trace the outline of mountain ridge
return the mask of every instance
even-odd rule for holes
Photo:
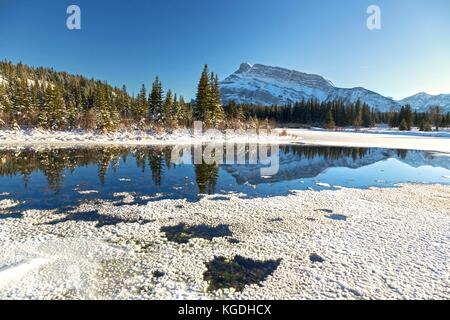
[[[432,95],[421,93],[398,101],[363,87],[345,88],[336,87],[333,83],[322,76],[284,68],[259,64],[242,63],[238,70],[220,82],[223,103],[225,104],[233,100],[238,103],[268,106],[275,105],[285,105],[306,99],[314,98],[323,101],[342,100],[346,103],[355,103],[358,99],[381,111],[399,110],[402,105],[410,104],[412,108],[421,111],[427,111],[432,105],[440,105],[444,111],[450,111],[450,94]]]

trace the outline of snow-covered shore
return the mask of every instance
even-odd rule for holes
[[[297,137],[279,136],[276,131],[272,133],[257,134],[251,131],[242,131],[230,132],[226,134],[221,132],[206,132],[202,134],[193,134],[191,130],[187,129],[180,129],[169,132],[141,131],[132,131],[118,132],[103,134],[97,132],[81,131],[47,131],[36,129],[28,130],[0,130],[0,146],[14,146],[53,145],[57,146],[66,145],[147,145],[170,144],[191,144],[208,142],[212,141],[243,142],[256,143],[260,142],[269,143],[287,143],[298,139]]]
[[[100,215],[129,221],[96,228],[97,222],[90,219],[63,219],[68,214],[32,210],[23,212],[23,218],[5,218],[0,225],[0,299],[17,298],[29,299],[40,298],[71,299],[75,298],[140,299],[211,299],[216,298],[265,299],[448,299],[448,273],[450,212],[449,187],[437,185],[405,185],[392,189],[342,189],[335,191],[292,191],[289,196],[251,199],[237,194],[207,196],[198,202],[190,202],[183,200],[165,200],[142,204],[114,206],[113,201],[81,205],[75,212],[91,212],[96,209]],[[232,258],[236,255],[259,260],[281,259],[280,266],[260,285],[248,285],[241,293],[226,289],[207,293],[207,284],[203,278],[207,263],[217,256]],[[211,240],[196,238],[183,245],[169,241],[160,227],[176,225],[180,223],[191,225],[206,224],[213,227],[222,224],[229,226],[234,242],[222,236]],[[313,255],[322,257],[323,261],[310,259]]]
[[[405,135],[389,131],[356,132],[295,129],[275,129],[269,134],[258,135],[254,133],[241,132],[225,135],[206,134],[194,136],[190,130],[175,130],[169,133],[162,133],[139,131],[103,134],[81,131],[61,132],[57,131],[51,132],[34,129],[35,130],[0,130],[0,148],[35,146],[62,147],[66,146],[137,145],[187,144],[211,142],[260,143],[269,143],[288,144],[292,143],[310,145],[340,146],[355,147],[370,147],[432,151],[450,153],[450,136],[440,135],[436,137],[423,135]]]
[[[411,135],[402,134],[397,131],[372,131],[368,132],[340,131],[314,130],[298,129],[287,129],[286,131],[289,136],[296,137],[303,143],[311,145],[338,146],[363,147],[418,150],[441,152],[446,153],[450,153],[450,134],[446,137],[444,133],[437,137],[431,135]]]

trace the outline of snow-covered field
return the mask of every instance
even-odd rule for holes
[[[394,189],[342,189],[335,191],[292,191],[289,196],[250,199],[236,194],[207,196],[198,202],[179,200],[154,201],[143,205],[114,206],[112,202],[97,204],[84,204],[75,211],[86,212],[97,210],[99,214],[133,221],[95,228],[96,221],[67,221],[49,225],[67,215],[33,210],[24,212],[22,218],[2,219],[0,225],[0,298],[58,298],[62,299],[91,298],[211,299],[215,298],[266,299],[448,299],[449,286],[450,228],[450,190],[448,186],[432,185],[404,185]],[[241,292],[222,290],[209,293],[202,274],[207,270],[205,264],[217,256],[232,257],[236,255],[260,260],[281,259],[280,266],[260,285],[249,285]],[[186,244],[171,243],[159,228],[180,224],[228,225],[236,242],[225,238],[203,239],[192,239]],[[312,253],[322,257],[324,262],[312,262]],[[164,272],[163,277],[155,277],[153,271]]]
[[[271,134],[258,135],[254,133],[238,132],[225,136],[221,135],[208,134],[193,136],[190,130],[176,130],[170,133],[160,133],[140,131],[128,132],[120,132],[108,134],[100,134],[92,132],[77,131],[67,132],[51,132],[34,129],[35,130],[0,130],[0,147],[23,146],[64,146],[87,145],[147,145],[170,144],[192,144],[213,141],[219,142],[223,141],[241,143],[277,143],[281,144],[298,143],[309,145],[345,146],[356,147],[373,147],[432,151],[450,153],[450,133],[443,131],[436,133],[429,133],[411,132],[407,134],[398,131],[378,129],[366,132],[338,131],[296,129],[275,129]]]
[[[29,130],[0,130],[0,146],[23,145],[35,146],[36,145],[142,145],[173,144],[191,144],[212,141],[249,142],[288,142],[293,140],[293,137],[279,136],[276,132],[261,134],[259,135],[251,131],[241,131],[224,134],[220,132],[208,132],[198,135],[194,135],[191,130],[187,129],[174,130],[171,132],[160,133],[152,131],[131,131],[102,134],[94,132],[80,131],[47,131],[35,129]]]
[[[419,128],[414,128],[410,131],[401,131],[397,128],[392,128],[384,126],[383,127],[363,128],[357,130],[353,128],[347,128],[338,131],[341,132],[351,132],[366,133],[379,134],[400,135],[404,136],[427,137],[433,137],[450,138],[450,129],[445,129],[437,131],[430,131],[428,132],[420,131]],[[320,128],[311,128],[311,130],[318,131],[323,131],[334,132],[332,131]]]
[[[430,133],[410,132],[408,135],[398,131],[385,130],[361,131],[355,132],[350,130],[346,131],[310,130],[303,129],[286,129],[289,136],[295,137],[303,143],[307,144],[331,146],[371,147],[376,148],[388,148],[416,150],[433,151],[446,153],[450,153],[450,133],[443,131],[434,134]]]

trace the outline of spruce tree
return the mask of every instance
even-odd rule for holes
[[[68,98],[67,109],[67,125],[69,129],[75,129],[76,123],[76,115],[77,117],[76,110],[76,104],[75,100],[73,96],[71,96]]]
[[[40,108],[38,117],[39,125],[44,129],[50,129],[50,126],[49,121],[52,108],[52,101],[54,100],[53,93],[53,89],[51,85],[47,85],[45,89],[45,93],[44,102],[43,106]]]
[[[67,122],[66,113],[66,109],[65,102],[63,96],[63,91],[62,87],[58,86],[56,86],[53,91],[54,91],[54,99],[52,103],[52,114],[51,129],[56,130],[61,130],[65,129],[65,126]]]
[[[182,97],[181,96],[179,101],[176,94],[175,93],[172,105],[172,118],[174,122],[175,126],[179,126],[183,121],[184,115],[184,101]]]
[[[108,103],[108,97],[106,89],[103,85],[99,83],[98,85],[96,99],[96,107],[98,111],[98,128],[105,132],[112,130],[114,128],[114,124],[111,117],[110,109]]]
[[[361,103],[359,99],[358,100],[356,104],[353,119],[352,124],[355,129],[359,129],[361,127],[362,123],[362,114]]]
[[[399,130],[402,131],[409,131],[410,129],[408,127],[407,121],[404,119],[402,119],[399,126]]]
[[[194,112],[193,117],[195,121],[201,121],[205,123],[208,122],[208,111],[210,103],[210,93],[209,74],[208,67],[209,66],[205,65],[199,81],[198,86],[195,105],[193,112]]]
[[[167,92],[164,102],[164,111],[165,119],[166,126],[170,127],[174,124],[172,122],[173,120],[172,114],[173,102],[173,98],[172,91],[169,89]]]
[[[178,119],[178,124],[182,126],[188,126],[192,123],[193,119],[193,111],[192,106],[190,103],[186,103],[183,96],[180,96],[178,103],[179,107],[179,112],[177,117]]]
[[[0,85],[0,125],[2,126],[6,126],[11,114],[11,106],[12,108],[11,102],[9,98],[8,91],[6,85]]]
[[[326,128],[332,130],[330,129],[335,129],[335,123],[333,115],[331,110],[332,109],[328,110],[326,117]]]
[[[163,98],[163,91],[161,82],[157,76],[152,85],[152,90],[149,99],[149,115],[157,124],[161,125],[165,118]]]
[[[146,89],[144,84],[142,84],[141,89],[137,97],[137,100],[135,106],[135,113],[138,120],[141,120],[146,117],[148,108],[147,96]]]
[[[28,87],[28,81],[25,75],[22,75],[21,77],[13,81],[13,90],[12,117],[14,123],[17,127],[20,123],[22,116],[31,110],[29,110],[30,104],[30,99]]]
[[[208,124],[216,127],[220,125],[224,119],[224,111],[222,107],[221,100],[221,94],[220,90],[218,76],[211,72],[210,79],[210,97],[208,112]]]
[[[364,102],[362,109],[362,123],[363,127],[369,128],[374,126],[374,122],[372,118],[372,115],[369,106],[365,103]]]

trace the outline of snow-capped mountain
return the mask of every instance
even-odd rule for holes
[[[401,101],[397,101],[361,87],[351,88],[339,88],[333,85],[333,83],[319,75],[309,74],[293,70],[259,64],[251,65],[247,63],[242,63],[239,69],[221,82],[222,100],[224,104],[233,100],[238,103],[242,103],[268,106],[273,105],[283,105],[299,101],[303,99],[315,98],[321,101],[342,100],[347,103],[356,102],[358,99],[381,111],[386,111],[398,109],[404,104],[406,100],[411,98],[413,108],[424,109],[434,104],[434,99],[424,99],[427,101],[421,101],[412,99],[414,96]],[[450,110],[449,97],[443,95],[434,97],[441,99],[444,109]],[[428,98],[434,98],[432,95]]]
[[[417,94],[399,101],[400,104],[404,105],[409,104],[413,109],[417,109],[419,111],[427,111],[430,107],[437,106],[441,106],[445,111],[450,111],[450,94],[431,95],[423,92],[418,94]]]

